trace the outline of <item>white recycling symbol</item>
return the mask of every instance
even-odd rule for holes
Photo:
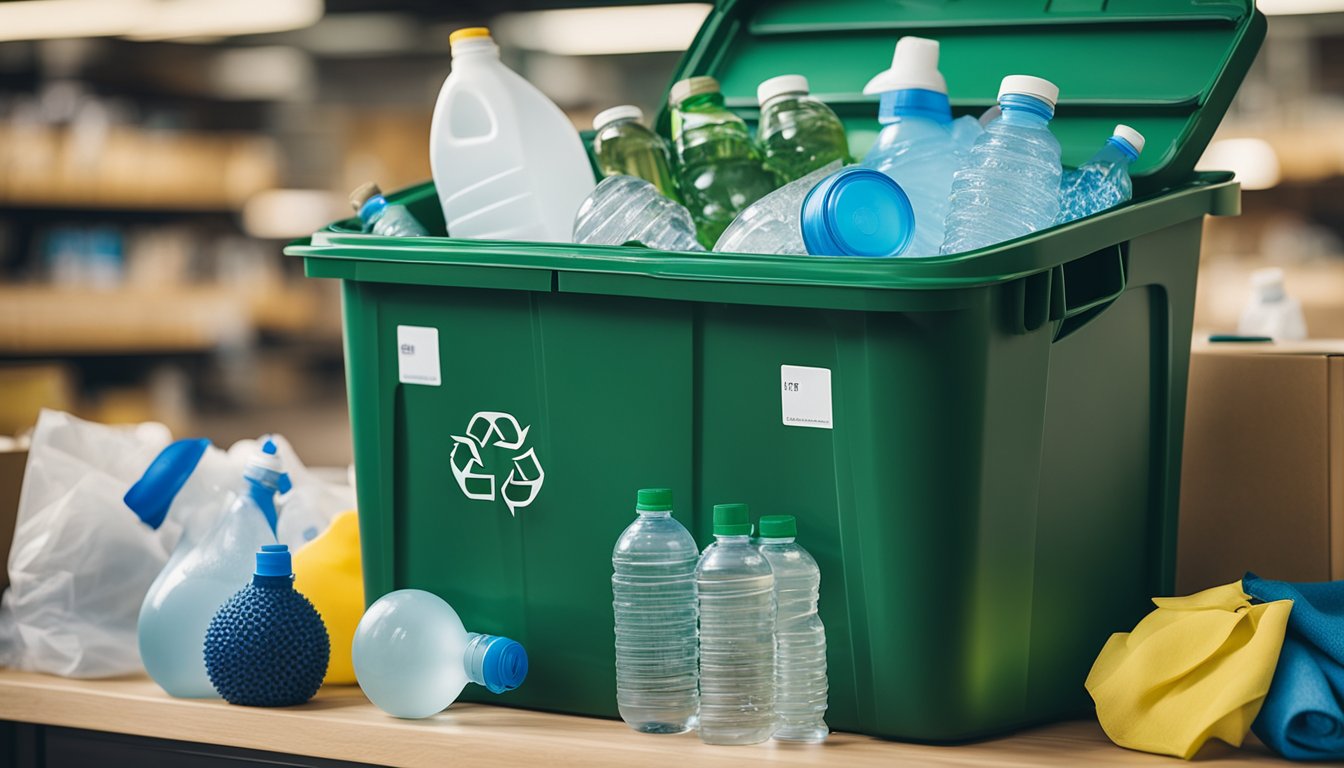
[[[516,511],[529,506],[535,499],[544,484],[545,473],[533,449],[529,448],[512,458],[512,468],[503,483],[497,486],[496,474],[485,471],[480,448],[495,447],[511,451],[522,450],[531,426],[522,427],[513,415],[501,412],[483,411],[475,414],[470,421],[465,436],[452,435],[454,443],[450,456],[451,469],[459,487],[468,499],[494,501],[498,497],[503,499],[512,516],[516,516]]]

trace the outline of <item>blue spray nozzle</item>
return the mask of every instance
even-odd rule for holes
[[[276,445],[271,437],[267,437],[264,442],[261,449],[264,454],[269,455],[276,455],[278,450]]]
[[[162,524],[173,501],[197,466],[210,445],[210,440],[203,438],[179,440],[168,445],[154,459],[138,481],[127,491],[123,498],[125,504],[146,524],[155,529]]]

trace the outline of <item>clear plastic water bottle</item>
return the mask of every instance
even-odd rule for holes
[[[207,675],[203,652],[205,635],[210,622],[220,606],[251,579],[256,552],[264,545],[276,543],[275,495],[289,491],[289,478],[282,470],[274,441],[267,440],[246,465],[243,484],[229,508],[199,542],[184,542],[190,550],[174,556],[152,584],[142,604],[138,622],[138,641],[141,658],[150,676],[170,695],[186,698],[213,697],[217,695]]]
[[[665,140],[642,124],[644,116],[640,108],[633,105],[622,105],[605,110],[597,114],[593,121],[594,136],[592,142],[593,153],[603,176],[625,175],[640,178],[652,184],[663,195],[673,200],[679,199],[671,169],[670,148]]]
[[[376,183],[371,182],[360,186],[351,193],[350,202],[362,222],[364,231],[388,237],[421,237],[430,234],[404,205],[389,203]]]
[[[711,247],[734,218],[749,205],[775,189],[778,181],[762,164],[762,157],[744,121],[726,108],[717,80],[711,77],[693,77],[673,84],[669,101],[672,108],[672,137],[678,164],[678,189],[696,224],[699,242],[706,247]]]
[[[988,246],[1052,226],[1059,214],[1059,190],[1062,173],[1059,142],[1049,130],[1059,89],[1046,79],[1024,75],[1004,77],[997,97],[1002,114],[991,122],[973,146],[966,164],[954,174],[942,254],[955,254]]]
[[[906,36],[897,41],[891,68],[872,78],[863,91],[867,94],[880,94],[879,121],[884,127],[862,164],[891,176],[908,195],[915,213],[916,229],[913,245],[902,255],[914,257],[937,256],[944,239],[944,229],[953,175],[965,161],[970,145],[982,131],[978,121],[969,117],[953,122],[945,81],[938,69],[939,43],[933,40]]]
[[[685,207],[664,196],[650,182],[630,176],[618,175],[604,178],[580,207],[574,225],[573,241],[577,243],[619,245],[634,241],[653,249],[671,251],[704,251],[696,238],[695,224]]]
[[[851,162],[847,140],[843,124],[831,108],[821,101],[810,96],[808,79],[801,75],[781,75],[761,82],[756,90],[761,111],[757,139],[764,153],[764,166],[777,176],[780,183],[787,183],[837,161],[844,165]]]
[[[817,564],[808,552],[796,543],[797,527],[793,515],[762,516],[759,522],[757,547],[770,564],[774,574],[777,609],[776,647],[776,709],[779,719],[775,740],[813,743],[823,741],[829,733],[824,717],[828,702],[828,690],[825,629],[818,615],[820,573]]]
[[[1307,329],[1301,305],[1297,299],[1287,293],[1283,270],[1275,267],[1256,270],[1251,276],[1251,294],[1239,317],[1238,334],[1242,336],[1263,336],[1279,341],[1293,341],[1307,338]]]
[[[1061,184],[1060,212],[1057,223],[1070,221],[1108,209],[1131,199],[1133,191],[1129,167],[1139,156],[1144,146],[1144,137],[1135,129],[1122,124],[1115,127],[1113,134],[1091,159],[1076,169],[1065,172]]]
[[[696,571],[700,618],[700,709],[699,736],[705,743],[727,745],[754,744],[770,739],[775,729],[775,622],[774,575],[768,562],[750,542],[751,527],[746,504],[723,504],[713,507],[715,541],[702,552]]]
[[[698,650],[696,570],[700,550],[687,529],[672,516],[672,493],[670,489],[644,489],[637,492],[637,519],[623,533],[613,549],[613,597],[618,707],[623,720],[635,730],[648,733],[682,733],[693,727],[698,709]]]
[[[839,160],[784,186],[753,204],[734,221],[713,248],[720,252],[878,257],[898,255],[909,245],[915,228],[913,209],[901,188],[888,177],[870,169],[855,168],[839,169]]]
[[[467,632],[459,616],[441,597],[422,590],[406,589],[385,594],[368,608],[357,627],[352,646],[352,659],[358,683],[371,702],[394,717],[417,719],[435,715],[454,702],[468,683],[478,684],[497,694],[515,689],[525,680],[529,660],[521,644],[504,637]]]

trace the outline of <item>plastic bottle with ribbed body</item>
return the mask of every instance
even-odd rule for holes
[[[429,717],[453,704],[468,683],[478,684],[497,694],[516,689],[524,680],[528,670],[528,658],[521,644],[505,637],[468,632],[457,613],[439,596],[422,590],[407,589],[390,592],[373,603],[359,622],[352,646],[352,657],[357,681],[371,702],[391,716],[414,719]]]
[[[622,105],[602,111],[594,117],[592,147],[599,169],[604,177],[619,175],[636,177],[649,182],[662,194],[670,199],[679,201],[671,166],[671,154],[667,142],[660,136],[643,125],[643,112],[638,106]]]
[[[653,249],[671,251],[704,251],[697,239],[695,224],[686,208],[660,193],[653,184],[634,176],[617,175],[604,178],[580,207],[574,223],[573,242],[583,244],[621,245],[634,241]]]
[[[1049,129],[1059,88],[1042,78],[1014,74],[1003,79],[999,93],[1000,116],[987,125],[984,134],[975,142],[965,165],[954,174],[942,254],[954,254],[986,247],[1052,226],[1058,216],[1061,177],[1060,144]]]
[[[803,75],[781,75],[762,82],[757,88],[758,101],[761,111],[756,138],[764,153],[764,166],[778,177],[780,183],[787,183],[837,161],[844,165],[851,161],[844,125],[831,108],[811,95],[808,81]]]
[[[906,36],[897,41],[891,68],[875,76],[864,89],[865,94],[880,94],[879,122],[884,126],[876,141],[863,160],[863,165],[885,173],[899,183],[910,199],[916,217],[916,230],[913,242],[903,255],[911,257],[936,256],[943,242],[949,195],[954,174],[965,161],[969,147],[967,136],[974,137],[982,131],[973,117],[953,122],[945,81],[938,69],[939,43],[933,40]]]
[[[618,707],[623,720],[635,730],[648,733],[680,733],[693,728],[698,709],[698,613],[695,572],[700,550],[687,529],[673,517],[671,489],[643,489],[637,492],[637,519],[622,533],[613,550],[613,597]]]
[[[762,165],[762,157],[744,121],[726,108],[716,80],[711,77],[694,77],[675,83],[671,90],[669,101],[672,110],[672,137],[678,164],[678,190],[697,227],[698,239],[705,248],[712,247],[724,230],[742,210],[777,187],[777,178]]]
[[[700,616],[700,738],[707,744],[735,745],[759,743],[769,739],[776,729],[775,696],[775,634],[776,614],[773,572],[768,562],[751,543],[748,510],[746,504],[723,504],[713,507],[715,541],[704,550],[697,565],[696,578]]]
[[[203,654],[204,638],[209,624],[219,607],[247,582],[253,571],[256,553],[263,545],[276,543],[275,528],[277,517],[274,496],[289,489],[288,476],[283,472],[274,442],[268,439],[247,464],[243,483],[229,508],[191,549],[171,560],[147,592],[138,620],[138,641],[141,658],[150,676],[170,695],[187,698],[213,697],[217,695],[206,671]]]
[[[774,574],[777,609],[776,634],[776,680],[775,707],[779,720],[774,736],[775,740],[813,743],[823,741],[829,733],[824,717],[828,702],[828,689],[825,630],[818,614],[820,571],[813,557],[796,542],[797,526],[793,515],[763,516],[759,521],[757,547],[770,564]]]
[[[1077,168],[1064,172],[1061,184],[1059,223],[1075,220],[1113,207],[1132,199],[1133,187],[1128,167],[1139,157],[1145,142],[1144,137],[1136,130],[1123,124],[1116,126],[1113,134],[1090,160]]]

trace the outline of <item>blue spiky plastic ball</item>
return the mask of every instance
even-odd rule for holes
[[[314,607],[302,594],[294,590],[288,550],[284,545],[266,545],[257,557],[258,565],[253,581],[228,600],[214,616],[206,633],[204,651],[207,674],[218,693],[231,704],[273,707],[301,704],[313,697],[322,683],[329,662],[330,644],[326,628]]]

